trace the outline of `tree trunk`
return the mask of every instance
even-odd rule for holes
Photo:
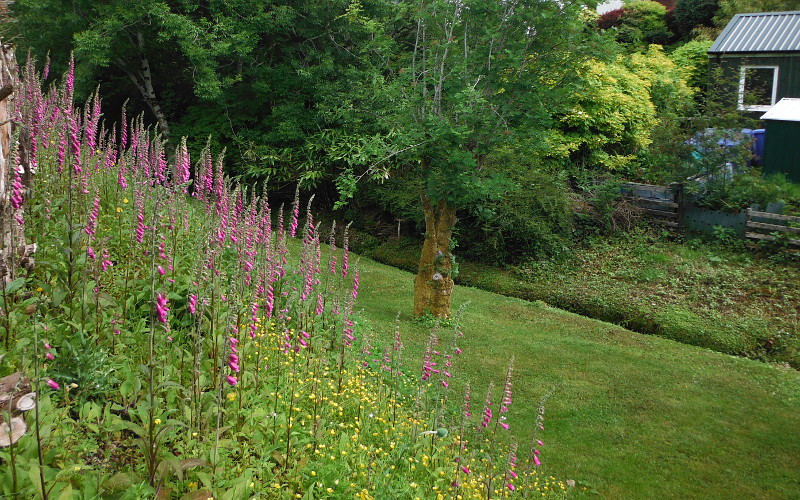
[[[119,68],[123,70],[140,93],[145,102],[155,117],[160,131],[165,141],[169,139],[170,135],[170,130],[168,121],[155,92],[152,81],[152,76],[149,61],[146,54],[146,49],[144,36],[140,31],[135,34],[135,41],[139,56],[139,65],[135,70],[131,69],[123,60],[117,58],[114,62]]]
[[[450,249],[453,228],[457,220],[455,208],[446,201],[439,201],[434,204],[425,194],[421,192],[421,198],[426,224],[425,240],[423,246],[417,275],[415,280],[414,299],[414,315],[419,316],[429,313],[436,317],[449,317],[451,312],[451,296],[454,285],[453,276],[453,259]]]
[[[32,255],[35,250],[35,245],[26,245],[23,222],[24,206],[21,202],[26,197],[27,183],[31,181],[32,174],[29,170],[25,146],[28,141],[14,136],[17,125],[14,107],[20,84],[18,74],[18,70],[13,47],[0,42],[0,83],[5,97],[0,101],[0,232],[2,236],[0,252],[0,287],[4,287],[20,274],[21,268],[30,269],[33,264]],[[20,203],[12,203],[12,195],[16,195]],[[15,188],[14,183],[17,178],[21,182]]]

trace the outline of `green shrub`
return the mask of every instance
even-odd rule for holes
[[[666,8],[660,3],[649,0],[634,0],[624,4],[622,19],[617,38],[622,43],[634,46],[634,47],[645,44],[667,44],[673,36],[666,25]]]
[[[708,82],[708,50],[714,42],[709,41],[693,40],[681,46],[673,51],[670,57],[675,64],[686,76],[688,85],[702,92],[705,90]]]
[[[506,191],[502,197],[472,208],[463,215],[458,227],[459,248],[465,257],[483,262],[509,264],[532,258],[542,258],[558,255],[568,251],[572,235],[573,223],[573,205],[565,171],[551,172],[538,165],[523,152],[505,150],[498,152],[487,160],[487,166],[512,182],[514,187]]]

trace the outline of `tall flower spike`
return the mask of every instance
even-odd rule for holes
[[[335,239],[336,221],[334,220],[332,224],[331,230],[329,238],[330,253],[329,262],[329,267],[331,274],[336,275],[336,271],[337,261],[335,253],[336,249]]]
[[[99,192],[97,192],[93,205],[92,212],[90,213],[88,221],[84,231],[89,237],[95,236],[97,228],[97,222],[99,214],[100,208],[100,201]]]
[[[120,155],[123,153],[128,144],[128,126],[126,114],[127,99],[123,104],[122,108],[120,125],[121,129],[120,136]]]
[[[18,170],[15,174],[14,180],[12,186],[12,192],[10,200],[13,209],[15,210],[21,207],[24,202],[24,186],[22,185],[21,178],[19,171]]]
[[[292,216],[290,228],[290,235],[293,239],[296,235],[296,231],[298,226],[300,200],[299,199],[299,182],[296,188],[295,197],[292,206]]]
[[[345,228],[343,236],[343,246],[342,269],[342,278],[346,278],[348,273],[349,255],[349,230],[351,223],[349,223]]]
[[[490,382],[488,387],[483,413],[483,417],[480,425],[483,429],[487,429],[492,420],[493,414],[491,409],[492,401],[493,383]]]
[[[70,149],[73,155],[74,167],[74,172],[78,174],[82,173],[81,156],[81,143],[79,139],[79,132],[81,127],[80,122],[80,117],[74,114],[69,122],[70,142]]]
[[[259,320],[258,316],[259,306],[257,301],[254,301],[252,305],[251,313],[251,327],[250,325],[251,330],[250,335],[252,339],[256,339]]]
[[[227,376],[226,381],[230,384],[228,385],[234,386],[238,384],[238,378],[233,374],[239,373],[240,369],[239,364],[238,350],[237,345],[238,347],[239,340],[233,336],[229,337],[230,350],[228,363],[228,367],[232,370],[233,373]]]
[[[68,71],[66,78],[66,104],[71,110],[72,106],[72,99],[74,88],[74,73],[75,67],[74,54],[70,54],[70,59]]]
[[[357,297],[358,295],[359,283],[359,277],[360,277],[358,268],[356,270],[354,276],[352,292],[352,297],[354,301]]]
[[[99,121],[101,117],[101,100],[99,94],[99,85],[94,94],[87,101],[86,105],[85,120],[84,118],[85,126],[84,131],[86,142],[89,148],[89,156],[92,157],[97,153],[97,132]]]
[[[507,487],[510,491],[514,491],[516,488],[514,484],[513,485],[513,480],[518,477],[515,471],[517,456],[516,458],[517,444],[512,444],[508,454],[507,466],[504,481]]]
[[[137,193],[136,203],[137,207],[137,226],[135,232],[136,241],[141,244],[143,242],[146,228],[145,223],[144,205],[144,201],[143,197],[141,193]]]
[[[504,414],[508,412],[512,397],[512,375],[514,359],[513,355],[509,362],[501,403],[500,407],[501,419],[500,425],[506,430],[510,427],[506,421],[505,423],[506,418]]]
[[[465,418],[471,418],[471,387],[468,381],[465,386],[465,390],[464,407],[463,414]]]
[[[188,184],[190,180],[190,159],[185,136],[178,147],[178,150],[176,154],[176,183],[182,186],[182,192],[186,193],[188,189]]]
[[[42,71],[42,80],[46,80],[48,78],[50,66],[50,62],[49,53],[46,57],[44,67]]]

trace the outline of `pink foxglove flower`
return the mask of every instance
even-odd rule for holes
[[[14,180],[12,184],[12,192],[10,200],[13,209],[17,209],[21,207],[24,201],[24,187],[21,182],[21,177],[18,171],[15,176]]]
[[[493,386],[491,382],[487,390],[487,391],[483,413],[483,417],[480,426],[485,429],[489,426],[493,417],[493,413],[491,409],[492,401],[492,394]]]
[[[354,300],[357,298],[359,286],[359,278],[360,278],[358,269],[356,271],[354,277],[352,293],[352,297]]]
[[[106,271],[109,268],[113,266],[113,262],[110,260],[110,256],[107,250],[104,250],[102,258],[101,265],[102,271]]]
[[[167,323],[167,314],[169,313],[169,309],[167,306],[168,302],[168,298],[164,295],[159,293],[156,300],[156,313],[158,321],[162,323]]]
[[[48,378],[47,383],[53,390],[57,390],[60,389],[60,385],[58,383],[51,379],[49,379]]]
[[[197,296],[193,294],[192,294],[188,296],[188,307],[190,314],[196,314]]]

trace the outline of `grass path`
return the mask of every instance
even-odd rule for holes
[[[474,405],[481,405],[489,379],[501,387],[509,357],[515,356],[514,400],[508,416],[512,432],[521,444],[520,453],[526,453],[539,400],[551,388],[556,388],[547,405],[547,422],[541,460],[560,479],[574,479],[588,497],[593,491],[606,498],[800,498],[800,373],[634,332],[552,308],[467,287],[455,287],[454,307],[469,301],[464,317],[463,354],[455,366],[454,377],[472,380]],[[391,337],[397,312],[401,312],[401,330],[407,347],[406,364],[417,371],[429,330],[411,322],[412,274],[362,258],[359,265],[362,285],[358,306],[363,309],[363,321],[375,329],[383,342]],[[453,383],[453,398],[460,399],[459,384]]]

